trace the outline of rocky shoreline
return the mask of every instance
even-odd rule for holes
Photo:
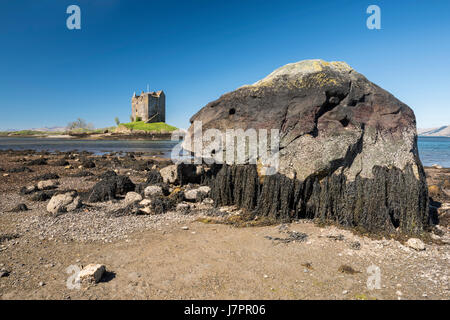
[[[276,245],[281,241],[286,246],[295,246],[295,242],[304,242],[296,233],[273,233],[281,221],[268,219],[263,215],[249,217],[244,210],[234,205],[214,202],[216,188],[209,189],[212,183],[203,177],[209,176],[203,166],[175,166],[167,159],[140,153],[93,155],[89,153],[59,152],[0,151],[1,196],[0,201],[0,267],[4,272],[0,281],[0,296],[6,299],[14,297],[38,297],[36,292],[44,292],[52,288],[47,297],[62,298],[61,292],[74,298],[87,298],[83,294],[51,286],[41,285],[37,283],[52,283],[52,267],[45,267],[52,264],[64,267],[68,256],[75,258],[63,250],[49,262],[43,255],[54,246],[74,247],[78,255],[87,259],[87,253],[101,245],[125,246],[131,250],[139,250],[132,244],[142,236],[149,236],[161,233],[169,235],[185,232],[178,237],[194,236],[200,230],[206,234],[213,233],[206,238],[212,241],[223,238],[227,233],[239,233],[242,226],[253,226],[258,228],[243,228],[250,230],[264,230],[272,235],[265,237]],[[430,202],[438,218],[437,224],[419,240],[427,248],[424,254],[420,249],[395,249],[427,259],[432,255],[439,272],[444,275],[449,271],[445,256],[449,254],[450,233],[448,219],[450,209],[448,191],[450,168],[425,168],[434,197]],[[308,241],[327,246],[329,239],[319,236],[322,232],[345,235],[347,241],[364,243],[364,251],[372,247],[380,238],[374,235],[368,236],[330,226],[318,228],[311,219],[305,217],[287,224],[295,229],[297,225],[308,230]],[[386,248],[413,248],[407,244],[407,238],[386,241]],[[437,298],[442,297],[448,289],[439,280]],[[42,290],[33,289],[29,282],[43,278],[34,285]],[[95,290],[94,297],[111,297]],[[38,269],[29,264],[32,259],[37,261]],[[174,297],[174,295],[158,293],[158,297]],[[114,281],[97,285],[114,286]],[[171,240],[166,241],[160,245],[171,245]],[[161,256],[158,261],[164,264],[165,258]],[[228,226],[232,227],[226,231],[220,226]],[[109,268],[116,263],[111,262],[105,266]],[[120,273],[120,267],[115,266],[115,272]],[[24,277],[23,272],[34,275]],[[59,277],[64,277],[64,272],[60,271]],[[86,261],[86,263],[98,263],[98,261]]]
[[[149,140],[153,141],[160,140],[171,140],[172,133],[166,132],[162,133],[156,132],[143,132],[117,132],[95,133],[82,133],[54,134],[48,133],[28,135],[12,135],[2,136],[2,138],[28,138],[51,139],[66,139],[89,140]]]

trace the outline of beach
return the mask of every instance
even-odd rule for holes
[[[229,222],[241,211],[234,206],[215,208],[208,199],[180,202],[176,207],[163,213],[135,214],[120,210],[126,207],[124,195],[109,201],[92,203],[83,201],[83,207],[55,216],[46,211],[48,200],[37,202],[39,190],[25,195],[23,187],[35,184],[50,174],[58,175],[56,188],[46,192],[62,192],[75,189],[82,196],[94,186],[109,169],[127,177],[137,185],[147,180],[150,170],[161,169],[171,162],[157,155],[134,152],[97,155],[85,152],[66,152],[0,151],[1,182],[0,215],[0,269],[4,272],[0,281],[0,299],[448,299],[450,236],[448,220],[449,208],[448,185],[450,169],[431,167],[425,169],[430,184],[438,186],[432,203],[441,222],[434,230],[423,236],[424,250],[417,250],[406,244],[408,238],[393,238],[359,233],[354,230],[333,225],[319,225],[310,219],[302,219],[288,223],[262,224],[255,223],[252,227],[237,226]],[[67,287],[69,266],[82,267],[92,263],[105,264],[107,272],[99,284],[84,286],[80,290]],[[381,284],[379,289],[371,290],[367,288],[368,268],[375,264],[381,271]],[[184,186],[184,192],[196,190],[197,185]],[[18,204],[26,204],[27,210],[15,210]],[[172,195],[177,191],[168,189]]]

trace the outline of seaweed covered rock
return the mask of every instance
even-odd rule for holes
[[[99,202],[111,200],[116,199],[118,195],[124,196],[129,192],[135,190],[135,186],[133,182],[128,177],[119,175],[112,171],[108,171],[102,175],[102,180],[95,184],[89,193],[87,200],[89,202]]]
[[[425,175],[418,154],[415,116],[411,109],[388,92],[374,84],[343,62],[327,62],[320,60],[307,60],[283,66],[253,85],[247,85],[227,94],[208,104],[192,117],[188,133],[192,138],[195,130],[194,121],[202,121],[202,130],[217,129],[225,135],[226,129],[243,129],[245,136],[250,128],[258,131],[265,128],[269,133],[274,129],[279,131],[279,148],[277,174],[263,175],[260,169],[261,145],[256,163],[239,165],[230,163],[219,166],[219,170],[210,171],[208,176],[212,197],[218,205],[236,204],[254,212],[257,216],[269,216],[278,220],[306,217],[362,228],[375,232],[391,232],[398,228],[405,233],[419,233],[429,224],[428,199]],[[194,152],[194,144],[185,143],[184,148]],[[224,153],[236,151],[223,149]],[[204,148],[208,142],[203,141]]]
[[[147,177],[146,182],[148,184],[155,184],[163,182],[163,179],[159,171],[154,169],[152,169],[147,173]]]

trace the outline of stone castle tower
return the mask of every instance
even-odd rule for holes
[[[135,121],[139,117],[143,121],[148,123],[161,122],[165,122],[165,93],[161,90],[154,92],[143,92],[139,96],[134,93],[132,100],[132,120]]]

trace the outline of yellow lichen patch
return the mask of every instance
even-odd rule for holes
[[[207,217],[201,217],[197,219],[194,221],[200,222],[206,224],[217,224],[220,222],[216,219],[215,219]]]
[[[365,294],[357,294],[354,296],[356,300],[377,300],[376,298],[368,296]]]
[[[437,197],[441,194],[441,190],[439,186],[437,185],[430,185],[428,188],[428,192],[429,196],[433,197]]]

